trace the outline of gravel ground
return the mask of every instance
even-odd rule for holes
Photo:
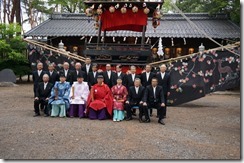
[[[153,112],[153,116],[150,123],[139,123],[138,117],[131,121],[115,122],[111,120],[106,120],[102,121],[85,119],[69,118],[33,117],[33,90],[31,84],[22,84],[16,87],[0,87],[0,158],[5,159],[240,159],[240,133],[240,94],[229,95],[219,94],[208,95],[198,100],[176,107],[169,107],[165,121],[165,126],[158,124],[155,116],[156,111]]]

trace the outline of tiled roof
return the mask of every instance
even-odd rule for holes
[[[92,18],[88,17],[83,14],[54,14],[47,20],[24,34],[24,36],[39,36],[43,37],[50,36],[56,37],[67,36],[97,36],[98,31],[94,27],[94,21]],[[196,28],[192,27],[180,14],[164,14],[160,22],[160,25],[156,28],[156,32],[153,28],[151,18],[148,18],[148,23],[146,32],[145,36],[148,37],[176,38],[204,38],[205,36],[199,32]],[[225,15],[219,14],[214,16],[210,16],[205,13],[187,13],[186,16],[195,23],[198,27],[206,32],[210,37],[223,39],[226,38],[240,38],[240,27],[235,24],[228,19]],[[140,32],[126,31],[113,31],[109,32],[106,32],[106,36],[129,37],[127,36],[136,37],[141,37],[142,34]]]

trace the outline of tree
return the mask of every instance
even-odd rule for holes
[[[25,22],[29,22],[31,26],[31,28],[34,28],[37,24],[38,26],[39,18],[41,17],[45,14],[51,14],[53,10],[53,8],[48,6],[45,2],[46,1],[40,0],[21,0],[22,4],[23,12],[25,14],[27,14],[28,18],[22,21]]]
[[[176,3],[176,4],[183,12],[188,13],[207,12],[210,14],[224,13],[228,15],[232,21],[233,21],[237,24],[240,25],[240,1],[238,0],[178,0]]]
[[[27,46],[25,42],[23,42],[21,37],[19,34],[21,30],[21,26],[17,24],[0,24],[0,70],[7,68],[9,68],[13,70],[16,75],[23,75],[27,74],[31,71],[29,63],[25,55],[26,46]]]
[[[79,13],[83,11],[84,5],[83,0],[49,0],[49,5],[57,5],[54,7],[58,7],[59,4],[61,7],[61,12],[65,12],[74,13],[78,12]]]

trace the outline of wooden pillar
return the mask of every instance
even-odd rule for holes
[[[141,42],[141,47],[144,47],[145,40],[145,36],[146,26],[144,24],[143,28]]]
[[[97,48],[99,43],[100,41],[101,33],[102,23],[100,19],[99,31],[97,39]]]
[[[106,33],[106,29],[103,34],[104,39],[103,42],[103,46],[105,43]]]

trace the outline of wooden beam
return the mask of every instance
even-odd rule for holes
[[[141,42],[141,47],[144,47],[145,41],[145,36],[146,26],[144,24],[143,28]]]

